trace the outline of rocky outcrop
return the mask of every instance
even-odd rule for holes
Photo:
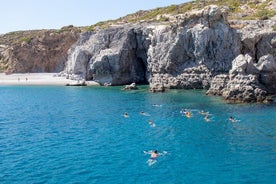
[[[276,31],[273,31],[273,25],[276,25],[276,20],[246,21],[227,21],[227,9],[212,5],[199,10],[188,12],[184,14],[172,15],[167,14],[165,17],[167,21],[153,22],[142,21],[138,23],[119,23],[109,24],[107,28],[99,28],[83,33],[70,27],[60,31],[44,31],[34,36],[29,36],[25,39],[15,44],[3,45],[0,38],[0,70],[8,72],[58,72],[62,70],[68,78],[82,81],[93,80],[102,85],[125,85],[133,83],[148,83],[151,91],[156,92],[165,91],[169,89],[206,89],[208,95],[220,95],[230,102],[248,102],[265,101],[267,96],[276,93],[276,63]],[[158,20],[163,20],[161,15]]]
[[[231,62],[240,51],[239,38],[236,33],[236,31],[228,26],[224,11],[215,6],[211,6],[199,11],[190,13],[179,17],[177,25],[171,26],[157,26],[153,32],[152,43],[150,46],[148,53],[149,57],[148,61],[149,67],[149,71],[151,75],[150,82],[152,91],[158,91],[158,85],[161,91],[165,88],[183,88],[187,89],[194,88],[201,89],[203,88],[208,89],[210,80],[212,75],[229,71],[231,67]]]
[[[232,79],[228,81],[226,88],[223,89],[222,96],[225,100],[231,103],[239,103],[248,102],[246,103],[255,102],[264,102],[266,99],[266,91],[261,88],[261,84],[260,84],[256,75],[243,75],[239,74]]]
[[[214,6],[209,6],[203,9],[175,16],[169,16],[170,23],[153,23],[113,25],[109,28],[95,32],[90,32],[84,33],[75,45],[70,50],[66,70],[69,77],[77,79],[94,80],[103,85],[120,85],[129,84],[133,82],[139,83],[146,82],[150,83],[150,90],[154,92],[164,91],[167,89],[208,89],[207,94],[212,95],[222,95],[228,102],[244,102],[265,101],[266,95],[275,92],[275,74],[274,63],[276,55],[276,36],[272,29],[272,20],[264,21],[233,21],[229,23],[227,19],[227,13],[225,9]],[[237,29],[233,27],[242,24]],[[272,68],[269,71],[266,67]]]
[[[203,88],[207,89],[212,75],[217,73],[226,72],[231,68],[231,62],[240,51],[239,39],[235,30],[228,26],[224,11],[215,6],[211,6],[199,11],[190,13],[185,15],[177,16],[177,23],[167,24],[152,24],[115,26],[95,33],[84,33],[78,43],[70,50],[66,70],[68,74],[73,77],[81,77],[90,80],[92,79],[102,84],[109,83],[112,85],[120,85],[135,82],[149,82],[152,91],[160,91],[171,88]]]
[[[276,93],[276,62],[272,55],[268,54],[260,58],[257,64],[256,65],[257,68],[260,72],[259,81],[265,86],[268,93]]]
[[[115,26],[111,28],[99,31],[95,33],[93,32],[84,33],[81,38],[69,51],[69,57],[65,71],[69,74],[70,78],[83,78],[87,80],[93,80],[98,82],[101,84],[121,85],[133,82],[139,83],[143,83],[147,81],[147,74],[146,70],[147,62],[147,51],[149,44],[147,38],[143,34],[148,31],[143,32],[139,26],[130,25],[128,26]]]
[[[65,27],[60,30],[50,30],[30,31],[26,31],[10,33],[6,35],[2,35],[2,37],[14,37],[13,42],[8,43],[7,41],[0,51],[0,68],[2,72],[11,73],[19,73],[54,72],[60,72],[64,70],[65,64],[67,60],[67,52],[72,45],[78,40],[80,31],[78,28],[70,27]]]
[[[211,95],[222,96],[224,90],[227,86],[229,79],[229,75],[225,74],[221,74],[219,75],[215,75],[217,76],[213,77],[210,83],[210,87],[206,93],[207,95]]]
[[[276,76],[275,73],[275,69],[276,63],[271,55],[261,57],[257,64],[253,64],[253,58],[247,54],[238,56],[233,60],[232,69],[229,71],[229,75],[219,75],[213,78],[210,89],[206,93],[209,95],[221,95],[226,100],[231,103],[250,102],[262,102],[267,101],[267,93],[275,93],[275,80]]]
[[[136,84],[137,83],[133,83],[129,85],[127,85],[122,89],[127,90],[138,90],[138,88]]]

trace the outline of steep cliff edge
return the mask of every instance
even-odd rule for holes
[[[0,40],[0,69],[7,72],[57,72],[61,71],[71,79],[80,80],[93,80],[98,82],[102,85],[123,85],[133,83],[148,83],[152,92],[164,91],[168,89],[206,89],[208,95],[220,95],[229,102],[262,102],[267,101],[267,96],[276,93],[276,20],[271,16],[275,15],[273,1],[265,1],[256,8],[265,5],[273,8],[268,11],[263,11],[256,10],[252,12],[249,6],[256,6],[250,4],[239,6],[235,5],[223,6],[207,5],[214,2],[220,3],[222,1],[208,1],[194,1],[196,2],[150,11],[142,11],[115,21],[109,21],[91,26],[84,32],[77,28],[68,27],[61,31],[42,31],[38,36],[26,37],[26,39],[15,44],[4,44]],[[258,15],[261,20],[228,20],[229,17],[249,17]],[[157,17],[155,13],[161,11],[178,12],[173,14],[163,13]],[[191,3],[202,9],[191,10]],[[244,11],[240,14],[232,14],[240,11]],[[232,1],[227,0],[227,4]]]
[[[94,80],[103,85],[121,85],[133,82],[139,83],[147,81],[150,85],[150,90],[154,92],[163,91],[167,89],[208,89],[207,94],[214,95],[221,95],[230,102],[244,102],[265,101],[268,94],[275,93],[275,71],[273,68],[266,71],[257,67],[259,64],[263,68],[271,68],[270,66],[274,65],[276,54],[275,46],[276,32],[271,29],[276,22],[272,20],[246,21],[234,21],[228,22],[227,17],[227,9],[216,6],[208,6],[201,10],[193,11],[183,14],[169,17],[171,21],[167,22],[155,23],[130,24],[114,25],[106,29],[82,34],[81,38],[70,50],[67,65],[65,71],[72,78],[78,79],[83,78],[87,80]],[[241,57],[247,53],[248,57]],[[220,77],[222,73],[226,77]]]
[[[76,28],[72,26],[68,26],[63,28],[59,30],[45,30],[23,31],[13,32],[0,36],[0,72],[11,73],[24,73],[31,72],[29,73],[44,72],[59,72],[64,70],[65,64],[67,60],[67,52],[72,45],[74,43],[79,39],[80,29]]]

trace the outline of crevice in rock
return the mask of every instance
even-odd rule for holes
[[[147,73],[148,73],[147,69],[147,65],[145,63],[147,62],[144,62],[142,58],[138,57],[137,56],[137,61],[140,65],[143,71],[143,77],[142,75],[143,80],[138,83],[141,84],[149,84],[148,80],[147,79]]]

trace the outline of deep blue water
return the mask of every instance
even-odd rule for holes
[[[276,105],[254,104],[233,105],[224,103],[219,97],[204,96],[204,91],[190,90],[172,90],[166,93],[149,93],[146,86],[137,91],[123,91],[118,87],[73,87],[1,86],[0,94],[0,183],[106,183],[212,183],[275,183],[276,179]],[[166,155],[159,157],[154,165],[150,166],[146,163],[150,156],[142,152],[154,149],[160,152],[167,151]],[[209,111],[211,122],[206,122],[203,116],[198,113],[199,110]],[[193,115],[191,119],[186,117],[179,112],[184,108],[189,109]],[[228,120],[229,115],[235,117],[239,122],[232,123]],[[147,123],[151,119],[157,126],[153,128]],[[145,116],[140,114],[141,110],[151,115]],[[129,118],[124,118],[123,112],[129,113]],[[161,105],[156,107],[152,104]]]

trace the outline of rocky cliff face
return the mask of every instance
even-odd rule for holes
[[[212,75],[217,73],[226,72],[231,68],[231,62],[240,51],[240,42],[235,29],[233,29],[227,24],[225,12],[214,5],[203,10],[180,16],[175,18],[178,22],[167,24],[155,24],[129,25],[117,26],[94,33],[85,33],[79,41],[70,51],[66,71],[70,74],[76,74],[87,79],[97,80],[101,83],[111,83],[111,85],[115,85],[133,82],[149,81],[152,89],[159,84],[165,88],[207,88]]]
[[[242,28],[237,30],[238,34],[241,38],[241,54],[236,57],[232,62],[232,67],[227,74],[227,77],[223,76],[217,76],[212,79],[211,86],[207,92],[207,94],[214,95],[222,95],[228,102],[262,102],[267,101],[267,95],[276,93],[275,83],[276,84],[276,72],[275,68],[276,62],[275,60],[276,56],[276,46],[275,42],[276,38],[276,32],[272,30],[271,26],[276,25],[276,21],[268,20],[262,21],[233,21],[232,24],[242,26]],[[220,92],[217,91],[219,87]]]
[[[4,42],[1,46],[0,53],[0,68],[2,72],[11,73],[44,72],[59,72],[64,70],[65,64],[67,60],[67,52],[72,45],[74,43],[78,40],[80,31],[73,27],[65,27],[58,31],[56,30],[27,31],[23,32],[17,32],[11,33],[7,35],[2,35],[2,37],[7,37],[13,41],[8,42]]]
[[[227,12],[223,9],[216,6],[209,6],[201,10],[170,17],[170,23],[138,24],[117,25],[110,28],[93,33],[87,33],[83,34],[77,43],[69,50],[69,57],[65,71],[73,78],[84,78],[87,80],[94,80],[102,84],[119,85],[127,84],[133,82],[149,82],[151,91],[162,91],[173,88],[182,89],[208,89],[207,94],[214,95],[221,95],[230,102],[245,102],[264,101],[267,94],[275,93],[275,74],[276,70],[274,69],[276,53],[276,33],[272,31],[272,27],[276,22],[271,20],[265,21],[233,21],[229,23],[226,18]]]
[[[147,50],[149,46],[149,42],[144,34],[147,32],[147,29],[143,30],[141,27],[133,25],[125,25],[123,26],[115,26],[112,28],[98,31],[97,33],[91,32],[84,33],[79,40],[70,50],[67,65],[65,70],[70,76],[70,78],[77,79],[83,78],[87,80],[95,80],[101,84],[110,85],[120,85],[134,82],[139,83],[144,83],[148,80],[146,67],[147,65]]]
[[[227,20],[227,13],[225,9],[214,6],[209,6],[201,10],[175,16],[168,17],[172,20],[168,23],[154,23],[114,25],[110,28],[94,32],[84,33],[79,40],[70,50],[67,64],[65,72],[72,78],[78,79],[83,78],[87,80],[94,80],[103,85],[119,85],[128,84],[134,82],[148,82],[150,85],[150,90],[154,92],[173,88],[182,89],[208,89],[207,94],[214,95],[221,95],[230,102],[245,102],[264,101],[267,94],[275,93],[275,81],[276,33],[272,31],[272,26],[276,22],[271,20],[265,21],[233,21],[229,23]]]
[[[177,17],[177,23],[173,25],[169,26],[156,27],[153,33],[152,43],[148,52],[149,57],[148,62],[151,75],[150,81],[151,89],[155,91],[163,90],[165,88],[209,88],[209,83],[213,75],[226,72],[231,68],[231,62],[240,51],[240,42],[236,30],[231,28],[227,23],[226,14],[223,9],[220,9],[216,6],[210,6],[202,10]]]
[[[167,22],[126,23],[114,24],[107,28],[80,34],[79,30],[65,31],[61,33],[46,31],[28,40],[12,46],[0,44],[0,69],[7,67],[6,72],[58,72],[62,70],[69,77],[76,80],[83,79],[96,81],[103,85],[123,85],[133,83],[149,83],[151,91],[156,92],[168,89],[207,89],[207,95],[220,95],[230,102],[262,102],[266,100],[267,95],[276,93],[276,41],[275,20],[245,21],[227,21],[227,9],[211,5],[199,10],[177,15],[166,15]]]

